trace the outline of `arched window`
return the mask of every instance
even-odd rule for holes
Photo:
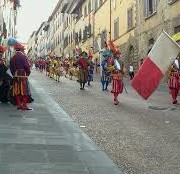
[[[84,17],[87,16],[87,6],[85,6],[84,9]]]
[[[99,7],[102,5],[103,1],[104,0],[99,0]]]

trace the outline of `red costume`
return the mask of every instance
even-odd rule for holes
[[[10,69],[13,76],[13,96],[17,97],[16,98],[16,101],[17,109],[28,110],[27,104],[28,96],[30,96],[30,91],[28,81],[28,77],[30,73],[30,68],[27,57],[21,52],[25,48],[21,45],[19,44],[14,47],[16,50],[17,51],[15,56],[13,56],[10,62]]]
[[[168,84],[172,98],[172,103],[175,104],[177,103],[177,98],[180,88],[180,74],[176,68],[172,66],[170,70],[168,81]]]
[[[80,89],[83,90],[84,90],[85,84],[87,82],[88,74],[88,70],[89,62],[87,58],[87,56],[88,56],[86,52],[82,52],[82,54],[80,58],[78,60],[78,64],[79,68],[78,77],[80,84]]]

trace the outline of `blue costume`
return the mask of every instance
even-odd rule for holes
[[[94,65],[95,64],[91,61],[89,64],[88,75],[88,85],[90,85],[90,82],[93,81]]]
[[[112,53],[110,52],[112,51],[107,50],[102,53],[102,54],[104,58],[104,59],[101,64],[102,70],[102,74],[101,78],[102,88],[103,92],[104,90],[108,90],[108,86],[110,82],[111,78],[110,80],[111,76],[111,72],[109,72],[108,67],[108,60]]]

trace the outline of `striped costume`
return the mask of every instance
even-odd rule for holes
[[[102,68],[102,74],[101,78],[102,88],[103,92],[105,90],[109,90],[107,89],[109,84],[111,80],[111,73],[108,68],[108,60],[106,59],[104,59],[101,64]]]
[[[22,96],[26,96],[30,95],[30,93],[28,81],[28,77],[30,73],[30,67],[27,58],[22,52],[18,51],[15,56],[11,59],[10,64],[10,69],[12,74],[14,78],[13,79],[13,96],[21,95]]]
[[[169,73],[168,82],[168,87],[169,87],[172,98],[173,105],[174,104],[178,103],[177,102],[177,98],[180,88],[180,75],[179,71],[172,67],[171,68]]]
[[[123,91],[124,85],[123,80],[124,72],[125,72],[124,68],[124,64],[121,60],[120,62],[117,58],[117,60],[119,64],[121,69],[118,69],[116,63],[114,63],[114,70],[112,72],[112,88],[111,92],[113,93],[114,97],[114,103],[116,106],[119,102],[118,99],[118,95],[122,93]]]
[[[111,92],[114,93],[115,93],[119,94],[123,92],[123,86],[124,86],[121,75],[119,74],[121,73],[116,73],[118,74],[113,74],[112,77],[112,88]]]
[[[30,66],[28,62],[27,58],[22,52],[18,50],[16,53],[17,54],[13,57],[12,58],[10,62],[10,69],[13,76],[13,96],[16,97],[16,101],[17,109],[29,110],[29,108],[27,106],[28,98],[31,94],[30,95],[30,90],[28,81],[28,77],[30,73]]]

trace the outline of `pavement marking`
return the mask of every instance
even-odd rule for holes
[[[9,117],[13,118],[17,118],[22,117],[22,118],[24,117],[20,114],[10,114]]]
[[[148,106],[148,108],[154,110],[158,110],[163,111],[169,109],[165,107],[150,106]]]

